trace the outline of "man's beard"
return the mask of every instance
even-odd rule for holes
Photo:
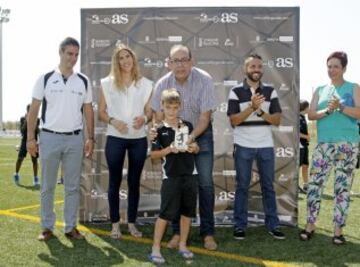
[[[255,72],[251,73],[247,72],[246,74],[248,79],[252,81],[253,82],[257,82],[261,80],[263,74],[260,72]],[[254,74],[258,74],[258,78],[254,78],[253,76]]]

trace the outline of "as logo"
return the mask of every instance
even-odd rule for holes
[[[231,13],[221,13],[221,16],[220,21],[223,23],[237,23],[238,21],[238,13],[233,12]]]
[[[123,13],[124,14],[116,14],[112,15],[111,22],[113,24],[127,24],[129,22],[128,15]]]
[[[275,64],[277,68],[292,68],[293,66],[293,58],[288,57],[286,58],[277,58],[275,62]]]
[[[293,148],[291,147],[279,147],[277,148],[276,149],[276,157],[285,158],[290,158],[294,157],[295,153]]]

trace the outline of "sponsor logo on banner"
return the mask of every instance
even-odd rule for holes
[[[230,87],[235,86],[239,83],[238,82],[237,80],[224,80],[223,83],[224,86],[232,86]]]
[[[95,14],[91,16],[91,23],[94,24],[127,24],[129,21],[128,14],[122,13],[123,14],[118,14],[116,13],[112,15],[99,15]]]
[[[271,37],[261,38],[260,35],[257,35],[254,40],[250,40],[249,43],[254,44],[258,44],[267,42],[271,43],[272,42],[279,42],[288,43],[292,43],[294,40],[293,36],[287,36]]]
[[[238,13],[234,12],[223,12],[218,15],[210,16],[209,15],[205,13],[201,13],[199,17],[200,23],[206,23],[210,22],[217,23],[237,23],[238,21]]]
[[[292,133],[294,131],[294,127],[292,126],[285,126],[281,125],[277,127],[275,127],[271,128],[280,132],[288,133]]]
[[[234,201],[235,197],[235,192],[233,191],[228,192],[226,191],[221,191],[217,194],[219,195],[215,195],[215,199],[219,201],[230,201],[228,200]]]
[[[149,58],[144,58],[143,63],[144,61],[144,67],[154,67],[161,68],[165,65],[164,64],[161,60],[153,60]]]
[[[288,91],[291,89],[284,83],[282,83],[279,88],[279,91]]]
[[[156,42],[182,42],[182,36],[170,36],[166,37],[158,37],[156,38]]]
[[[117,41],[116,39],[115,47],[120,46],[118,45],[122,44],[124,43],[122,41],[118,39]]]
[[[219,39],[217,38],[205,38],[199,37],[198,43],[198,47],[208,47],[219,46]]]
[[[139,40],[138,43],[143,44],[154,44],[156,43],[155,40],[151,40],[150,36],[148,35],[146,35],[143,40]]]
[[[279,182],[287,182],[290,178],[284,174],[280,174],[279,178],[278,179]]]
[[[224,41],[224,46],[227,47],[233,47],[235,45],[234,40],[233,42],[230,38],[226,38],[225,43]]]
[[[217,111],[224,113],[226,113],[228,108],[228,102],[222,102],[217,106],[216,110],[217,108]]]
[[[279,42],[284,42],[289,43],[294,41],[294,40],[293,36],[279,36]]]
[[[273,21],[286,20],[289,18],[286,16],[254,16],[253,19],[256,20],[266,20]]]
[[[197,65],[234,65],[236,64],[235,61],[229,60],[208,60],[204,61],[199,61],[198,60]]]
[[[294,64],[293,62],[293,58],[289,57],[278,57],[280,58],[265,60],[263,61],[263,65],[268,67],[271,68],[275,68],[273,67],[280,68],[293,68]]]
[[[168,20],[170,21],[174,21],[179,19],[179,17],[173,16],[154,16],[146,17],[146,16],[142,18],[143,20],[152,21],[150,20],[155,21],[164,21]]]
[[[251,182],[254,183],[258,182],[260,179],[260,178],[259,174],[253,171],[252,173]]]
[[[104,199],[104,200],[108,199],[108,194],[106,193],[101,193],[96,190],[97,189],[92,189],[90,192],[90,198],[93,199]],[[125,200],[129,197],[128,196],[127,190],[121,189],[120,188],[119,195],[119,196],[121,200]]]
[[[249,43],[254,44],[258,44],[266,42],[265,41],[261,39],[260,35],[257,35],[254,40],[250,40]]]
[[[292,217],[288,215],[278,215],[279,220],[287,222],[291,222],[292,221]]]
[[[91,39],[91,48],[100,48],[109,47],[111,44],[111,40],[105,39],[93,39],[95,38]]]
[[[234,170],[223,170],[222,173],[223,176],[235,176],[236,175],[236,171]]]
[[[91,60],[90,65],[111,65],[111,61],[92,61]]]
[[[295,154],[294,149],[295,148],[289,147],[277,147],[276,150],[276,157],[283,158],[290,158],[294,157]]]

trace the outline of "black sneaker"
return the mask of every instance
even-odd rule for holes
[[[245,238],[245,231],[240,229],[238,230],[234,230],[234,231],[233,235],[234,239],[239,240],[244,240]]]
[[[285,237],[284,233],[283,233],[278,229],[276,228],[268,232],[271,235],[276,239],[282,240],[286,238]]]

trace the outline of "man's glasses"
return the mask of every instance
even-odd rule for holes
[[[176,65],[180,64],[182,65],[187,63],[192,59],[188,58],[183,58],[179,59],[169,59],[169,61],[167,61],[171,64],[175,64]]]

